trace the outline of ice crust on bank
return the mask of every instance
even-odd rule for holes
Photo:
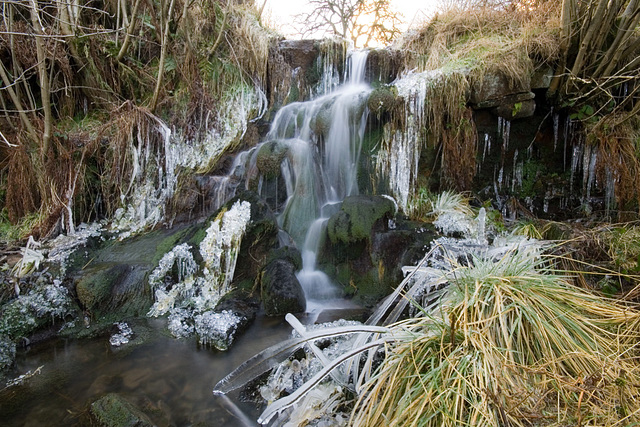
[[[229,311],[216,312],[215,308],[222,297],[230,291],[241,241],[250,219],[251,205],[245,201],[238,201],[220,218],[213,220],[206,231],[206,235],[197,249],[191,247],[186,243],[175,247],[163,256],[158,266],[150,275],[150,284],[153,288],[155,301],[148,314],[150,316],[159,316],[168,314],[168,328],[175,337],[182,338],[196,334],[202,344],[209,345],[224,351],[229,347],[241,318]],[[192,250],[197,250],[204,261],[200,267],[196,264]],[[171,277],[171,272],[177,270],[177,277]]]

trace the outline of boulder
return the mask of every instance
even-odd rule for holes
[[[327,224],[328,236],[330,240],[333,244],[340,243],[348,245],[354,243],[364,240],[369,240],[372,232],[374,228],[385,229],[387,220],[392,218],[395,214],[396,208],[395,204],[391,199],[380,196],[371,196],[359,195],[348,197],[344,200],[340,211],[329,219]]]
[[[262,175],[266,178],[271,178],[279,176],[281,172],[281,164],[285,157],[289,149],[288,145],[281,141],[274,140],[266,142],[259,147],[258,150],[256,160],[256,166]]]
[[[261,297],[266,316],[277,316],[289,313],[295,313],[304,312],[306,308],[306,302],[303,290],[296,276],[296,269],[294,264],[288,259],[273,259],[264,269],[261,276]]]

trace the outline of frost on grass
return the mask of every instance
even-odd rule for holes
[[[288,410],[282,413],[278,421],[284,421],[283,426],[293,426],[304,425],[320,427],[325,426],[346,426],[349,418],[349,411],[345,403],[348,398],[348,394],[343,386],[335,382],[335,378],[339,378],[341,382],[347,382],[349,377],[344,364],[337,368],[333,375],[334,379],[326,379],[311,390]],[[324,364],[309,346],[304,347],[304,356],[286,360],[274,367],[265,384],[259,388],[260,395],[269,404],[294,392],[306,382],[323,369]],[[353,349],[357,342],[358,334],[346,334],[334,337],[315,340],[316,351],[321,352],[325,360],[333,360]],[[307,326],[307,332],[340,327],[362,325],[358,322],[341,319],[333,322]],[[298,333],[294,332],[293,337],[300,337]]]
[[[197,334],[201,343],[223,350],[228,348],[241,319],[230,312],[214,312],[215,307],[222,297],[230,291],[241,241],[250,219],[250,203],[237,201],[222,217],[211,222],[204,238],[197,249],[191,247],[187,244],[179,245],[163,256],[158,266],[150,275],[150,284],[154,290],[155,302],[148,314],[150,316],[159,316],[168,314],[168,328],[175,337],[182,338]],[[198,266],[194,259],[192,250],[198,250],[204,264]]]

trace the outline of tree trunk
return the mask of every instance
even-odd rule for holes
[[[37,66],[38,72],[42,106],[44,117],[44,127],[40,149],[41,160],[43,164],[48,152],[51,135],[52,125],[52,115],[50,99],[50,82],[47,67],[47,58],[45,48],[45,42],[44,37],[46,37],[42,23],[40,19],[38,7],[35,0],[31,0],[31,16],[32,24],[35,34],[37,61]]]
[[[158,75],[150,109],[153,113],[157,107],[158,100],[161,87],[163,79],[164,69],[164,65],[166,58],[166,53],[168,42],[169,32],[172,13],[175,2],[175,0],[171,0],[165,20],[162,32],[162,38],[161,51],[159,63]]]
[[[116,61],[120,62],[125,54],[128,48],[131,39],[131,35],[135,29],[136,24],[137,22],[136,17],[138,8],[142,0],[136,0],[131,13],[131,18],[129,22],[129,25],[126,32],[124,41],[122,45],[116,58]]]

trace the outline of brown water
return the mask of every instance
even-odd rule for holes
[[[239,338],[228,352],[223,353],[199,346],[195,339],[178,340],[166,335],[165,321],[161,319],[143,320],[143,327],[148,327],[153,337],[136,347],[112,349],[108,336],[100,339],[75,341],[59,340],[30,348],[18,353],[17,366],[19,374],[42,367],[41,373],[27,380],[24,385],[12,387],[0,392],[0,426],[79,426],[89,424],[88,412],[89,404],[109,392],[118,393],[144,411],[157,426],[214,425],[218,427],[254,426],[260,410],[253,405],[214,396],[212,390],[215,384],[241,363],[263,349],[289,336],[291,329],[283,320],[259,317],[247,332]]]

